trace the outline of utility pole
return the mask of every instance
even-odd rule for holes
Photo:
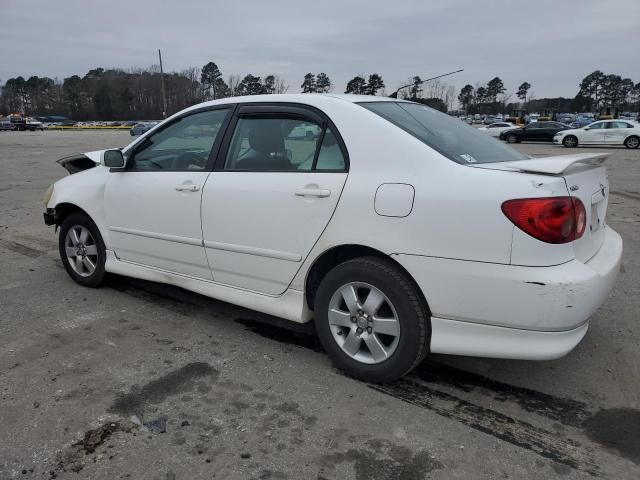
[[[161,77],[161,89],[163,104],[163,108],[162,115],[163,119],[166,118],[167,105],[166,98],[165,89],[164,78],[162,60],[161,53],[160,49],[158,49]]]

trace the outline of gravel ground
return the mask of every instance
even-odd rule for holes
[[[640,307],[640,152],[617,148],[580,148],[575,151],[613,151],[608,164],[611,188],[608,222],[625,240],[623,268],[613,293],[593,318],[585,340],[565,358],[548,363],[433,356],[406,379],[381,387],[349,379],[335,370],[307,326],[298,326],[172,287],[118,277],[99,290],[84,289],[71,282],[58,259],[55,232],[43,224],[41,198],[48,185],[66,173],[53,160],[71,154],[129,143],[127,132],[50,132],[0,132],[0,478],[140,479],[396,479],[589,478],[638,479],[640,475],[640,328],[637,324]],[[566,148],[522,143],[515,147],[533,156],[569,153]]]

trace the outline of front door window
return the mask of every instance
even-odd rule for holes
[[[133,157],[129,160],[128,169],[140,171],[204,171],[207,166],[210,152],[220,131],[228,111],[226,108],[195,113],[185,117],[146,138],[135,148]]]

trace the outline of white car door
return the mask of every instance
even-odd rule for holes
[[[631,127],[628,123],[621,121],[611,121],[613,122],[608,122],[604,131],[604,143],[609,144],[622,145]]]
[[[595,122],[583,128],[579,135],[579,143],[584,144],[604,144],[604,134],[606,126],[606,122]]]
[[[126,152],[127,166],[124,170],[110,172],[105,191],[105,211],[113,249],[119,259],[164,270],[206,279],[212,278],[202,242],[200,209],[202,190],[213,165],[221,140],[221,134],[231,115],[229,108],[218,108],[187,114],[141,140],[130,151]]]
[[[202,203],[202,224],[206,253],[213,272],[214,281],[266,294],[276,295],[284,292],[328,223],[336,207],[347,177],[348,165],[347,152],[334,126],[317,112],[300,107],[280,106],[243,106],[238,109],[233,125],[228,131],[215,170],[210,176],[204,189]]]

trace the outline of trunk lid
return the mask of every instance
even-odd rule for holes
[[[607,211],[609,194],[609,186],[607,174],[603,162],[609,157],[610,153],[578,154],[555,156],[516,161],[473,165],[476,168],[484,168],[562,177],[566,185],[568,195],[579,198],[585,206],[587,221],[585,231],[581,238],[574,241],[573,245],[576,259],[584,263],[595,255],[603,243],[605,234],[605,219]]]

